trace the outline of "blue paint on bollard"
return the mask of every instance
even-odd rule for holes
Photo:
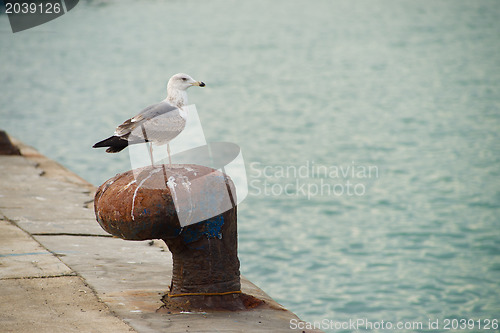
[[[219,215],[207,221],[205,234],[206,234],[208,238],[218,238],[220,239],[222,235],[221,232],[222,227],[224,223],[224,220],[223,215]]]
[[[224,223],[223,215],[219,215],[208,220],[195,224],[184,227],[181,233],[186,244],[192,243],[198,240],[203,236],[207,236],[207,238],[218,238],[220,239],[222,235],[221,230]]]

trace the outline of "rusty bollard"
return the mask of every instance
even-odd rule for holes
[[[2,130],[0,130],[0,155],[21,155],[19,148],[13,145],[8,136],[6,132]]]
[[[173,262],[172,278],[169,292],[162,299],[164,305],[159,312],[223,310],[243,310],[259,306],[265,302],[241,293],[239,263],[237,252],[237,209],[233,195],[235,189],[229,177],[219,171],[199,165],[176,165],[172,166],[160,165],[133,170],[117,175],[100,186],[95,196],[94,204],[97,220],[103,229],[111,234],[127,240],[162,239],[167,245],[172,254]],[[177,198],[181,194],[171,185],[181,186],[178,180],[182,180],[182,184],[190,184],[190,192],[198,194],[198,199],[190,203],[192,210],[208,210],[217,214],[197,223],[181,226],[179,217],[182,212],[177,211],[173,200],[189,200],[193,198]],[[228,197],[230,204],[228,208]]]

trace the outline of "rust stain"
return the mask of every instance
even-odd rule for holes
[[[108,293],[104,295],[100,295],[100,298],[115,307],[124,306],[132,311],[140,310],[140,312],[145,313],[155,313],[159,306],[161,306],[160,292],[156,291],[132,290],[128,290],[120,292]]]

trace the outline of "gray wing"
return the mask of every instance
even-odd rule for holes
[[[121,137],[126,137],[130,135],[134,130],[138,128],[142,125],[156,117],[161,116],[166,119],[171,118],[177,118],[179,115],[179,109],[176,107],[165,101],[149,106],[143,110],[135,116],[127,120],[116,128],[115,135]]]

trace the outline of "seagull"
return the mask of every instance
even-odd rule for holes
[[[109,147],[106,150],[107,153],[116,153],[121,151],[129,145],[149,142],[149,153],[152,166],[154,166],[154,162],[152,150],[152,144],[161,145],[167,144],[167,148],[170,166],[171,162],[169,142],[176,137],[184,130],[187,117],[187,111],[183,109],[187,102],[187,89],[193,86],[205,87],[205,83],[201,81],[196,81],[187,74],[179,73],[171,77],[167,85],[167,97],[159,103],[149,106],[133,117],[127,120],[116,128],[114,135],[93,145],[93,148]]]

